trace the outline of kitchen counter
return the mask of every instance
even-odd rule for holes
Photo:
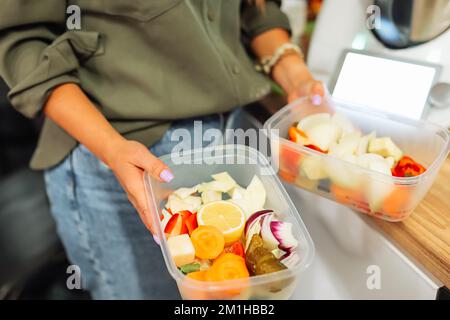
[[[441,168],[437,178],[427,194],[411,216],[404,221],[394,223],[385,221],[378,219],[373,219],[377,227],[402,251],[425,270],[441,282],[448,288],[450,288],[450,157],[448,157]],[[260,107],[250,107],[249,111],[261,121],[264,122],[265,118],[279,110],[286,102],[278,96],[270,95],[260,102],[268,113],[264,116]]]
[[[375,219],[376,225],[391,239],[413,259],[420,264],[440,281],[450,288],[450,158],[447,158],[430,190],[411,216],[403,222],[391,223],[377,219]]]

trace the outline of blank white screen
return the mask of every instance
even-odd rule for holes
[[[430,89],[432,85],[436,70],[435,68],[404,62],[349,52],[346,56],[335,86],[332,97],[386,112],[393,113],[412,118],[419,119],[423,112]]]

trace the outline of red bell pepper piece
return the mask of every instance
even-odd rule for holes
[[[425,167],[414,161],[411,157],[405,156],[403,156],[398,162],[396,166],[395,167],[391,169],[392,175],[398,177],[410,177],[417,176],[425,172],[426,171]]]
[[[238,242],[233,243],[232,245],[225,248],[224,251],[227,253],[232,253],[236,255],[240,256],[245,259],[245,253],[244,248],[241,242],[238,241]]]
[[[315,150],[322,153],[327,154],[327,151],[325,151],[316,146],[312,144],[307,144],[309,145],[305,145],[305,147]]]
[[[198,214],[194,213],[189,216],[185,218],[185,224],[187,228],[189,235],[191,235],[194,230],[198,227],[197,219],[197,215]]]
[[[165,227],[164,232],[167,236],[174,236],[182,234],[188,233],[187,227],[186,226],[181,215],[177,213],[177,214],[172,215],[172,216],[167,223]]]

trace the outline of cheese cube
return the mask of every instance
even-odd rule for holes
[[[194,262],[195,256],[195,250],[189,235],[185,234],[180,235],[171,237],[167,240],[168,244],[169,252],[170,252],[176,266],[179,267]]]

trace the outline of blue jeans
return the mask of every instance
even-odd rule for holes
[[[83,145],[79,145],[57,166],[45,172],[45,180],[52,213],[56,221],[58,233],[63,243],[71,262],[80,268],[83,289],[89,290],[94,299],[180,299],[176,284],[167,271],[159,246],[154,241],[150,232],[146,229],[111,170],[101,162],[88,150]],[[178,142],[169,141],[171,132],[178,128],[185,128],[193,132],[193,118],[174,122],[162,139],[150,148],[151,152],[158,156],[169,153]],[[210,128],[223,129],[223,115],[213,115],[195,119],[202,120],[203,130]]]

